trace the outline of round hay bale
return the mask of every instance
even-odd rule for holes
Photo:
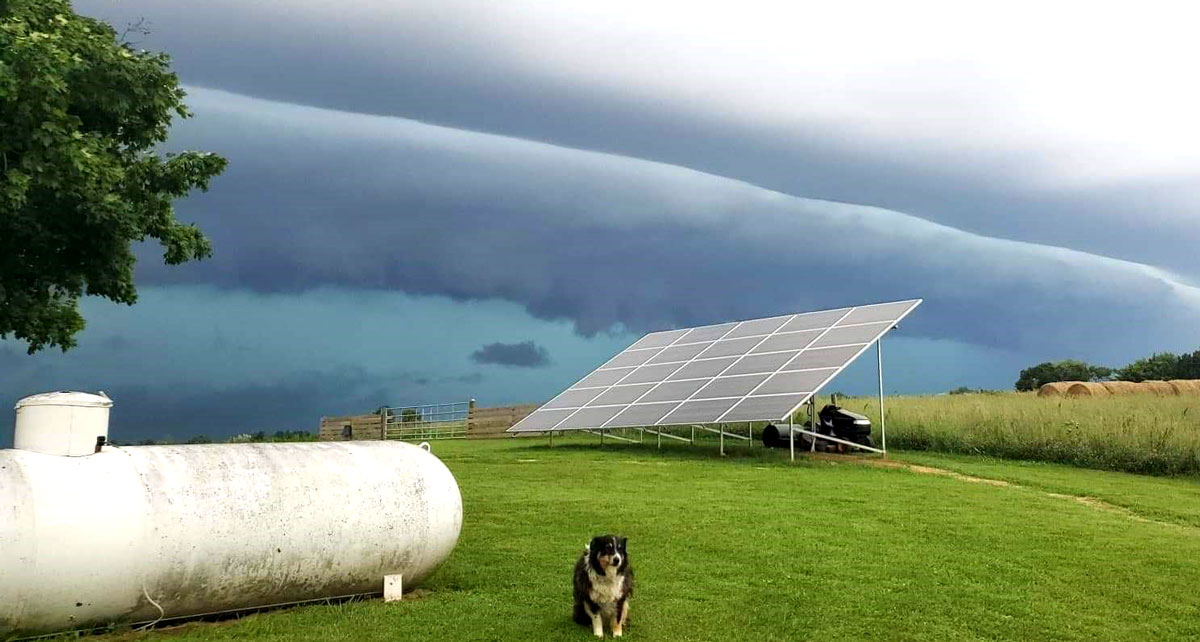
[[[1154,394],[1162,396],[1174,396],[1176,393],[1174,388],[1165,381],[1144,381],[1139,384],[1142,390]]]
[[[1195,387],[1195,383],[1191,380],[1171,380],[1166,382],[1174,390],[1174,394],[1189,396],[1197,393],[1197,389]]]
[[[1058,397],[1066,395],[1068,389],[1073,382],[1053,382],[1044,384],[1038,389],[1037,397]]]
[[[1131,382],[1125,381],[1106,381],[1100,383],[1111,395],[1128,395],[1137,394],[1139,390],[1137,385]]]
[[[1109,391],[1103,386],[1098,383],[1090,382],[1075,382],[1070,385],[1066,392],[1067,396],[1076,397],[1105,397],[1110,396]]]

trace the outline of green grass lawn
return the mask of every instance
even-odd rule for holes
[[[784,460],[786,453],[736,446],[722,459],[710,447],[614,445],[598,448],[594,436],[554,441],[514,439],[433,444],[459,480],[467,516],[458,548],[415,598],[396,604],[369,601],[268,612],[229,623],[195,624],[144,634],[117,634],[118,639],[207,640],[587,640],[591,632],[570,622],[570,568],[589,536],[609,530],[627,535],[638,585],[626,638],[638,640],[1180,640],[1200,638],[1200,482],[966,458],[899,453],[894,456],[978,476],[1008,479],[1021,487],[1002,487],[845,461],[805,460],[793,465]],[[1046,493],[1093,493],[1109,502],[1169,524],[1142,521]]]

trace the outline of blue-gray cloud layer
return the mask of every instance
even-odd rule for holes
[[[1032,352],[1079,352],[1115,362],[1155,349],[1183,349],[1195,341],[1194,328],[1200,316],[1200,292],[1159,269],[1072,250],[980,236],[890,210],[801,198],[681,167],[390,118],[302,107],[196,88],[190,102],[200,116],[176,129],[175,145],[219,149],[231,159],[230,169],[211,193],[190,198],[180,209],[184,218],[198,221],[212,236],[218,253],[208,262],[172,268],[143,261],[142,277],[155,282],[204,282],[263,291],[300,291],[319,286],[393,289],[465,299],[499,298],[519,303],[539,318],[572,320],[584,334],[623,325],[635,331],[919,296],[927,300],[908,325],[920,335]]]
[[[138,305],[124,306],[87,298],[81,306],[88,323],[76,349],[27,355],[16,341],[0,342],[0,403],[10,411],[0,413],[0,448],[11,441],[12,405],[23,396],[56,389],[105,390],[114,400],[112,438],[126,440],[169,435],[180,438],[200,432],[216,437],[261,430],[315,428],[320,416],[366,412],[383,405],[399,406],[476,400],[480,407],[543,401],[635,340],[628,335],[585,338],[574,333],[569,323],[534,321],[518,306],[497,301],[462,303],[439,297],[419,297],[376,291],[315,290],[299,294],[264,294],[186,285],[165,288],[142,285]],[[468,360],[469,353],[490,342],[517,344],[534,335],[555,361],[540,368],[507,368],[501,376]]]
[[[647,79],[659,65],[673,63],[672,45],[686,45],[687,16],[679,16],[679,30],[638,31],[639,16],[627,16],[628,32],[598,8],[591,25],[570,15],[577,7],[554,12],[525,3],[477,3],[470,0],[396,4],[295,2],[285,13],[270,5],[220,0],[203,4],[84,0],[80,9],[122,24],[145,15],[152,24],[143,46],[170,51],[185,82],[281,101],[413,119],[659,161],[742,180],[785,193],[890,208],[981,235],[1048,244],[1165,267],[1200,283],[1200,268],[1191,249],[1200,244],[1200,176],[1197,167],[1083,184],[1033,185],[1045,163],[1065,164],[1086,173],[1094,161],[1083,151],[1061,162],[1046,141],[1025,135],[1020,119],[1035,96],[1001,94],[1006,78],[987,75],[987,65],[964,61],[899,70],[870,69],[862,76],[884,78],[858,103],[849,102],[838,120],[800,118],[787,126],[748,117],[714,97],[742,94],[747,88],[711,77],[703,100],[691,100],[682,88],[696,78]],[[576,38],[600,45],[612,61],[647,51],[646,43],[660,42],[662,53],[628,61],[630,69],[650,70],[622,84],[594,75],[594,62],[543,37],[548,20],[561,20],[562,30],[581,29]],[[784,88],[807,77],[772,75],[776,67],[752,64],[770,42],[742,42],[727,57],[749,59],[735,76],[750,80],[753,87]],[[889,141],[856,134],[860,127],[888,130],[873,117],[920,125],[926,140],[944,139],[951,151],[933,154],[909,141]],[[777,105],[801,113],[859,77],[849,76],[787,95],[796,103]],[[1030,142],[1015,149],[960,133],[1011,120],[1012,135]],[[939,97],[935,114],[905,100],[925,92]],[[807,29],[821,30],[823,15],[812,14]],[[1078,33],[1053,36],[1066,48]],[[705,78],[704,60],[696,60],[694,75]],[[844,40],[866,49],[855,35]],[[564,79],[560,67],[578,69]],[[830,50],[829,67],[841,63]],[[764,21],[781,8],[763,11]],[[1098,122],[1106,130],[1123,125]],[[1166,104],[1170,97],[1147,97]],[[1154,107],[1142,118],[1154,120]]]
[[[549,353],[544,347],[537,345],[533,340],[514,343],[493,342],[483,346],[471,354],[471,358],[475,363],[489,365],[497,365],[529,368],[542,367],[550,364]]]

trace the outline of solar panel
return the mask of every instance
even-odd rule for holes
[[[918,299],[649,333],[510,428],[508,432],[528,432],[750,421],[776,421],[786,418],[922,302]]]

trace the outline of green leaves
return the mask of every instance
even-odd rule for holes
[[[1094,366],[1075,360],[1067,360],[1054,363],[1047,362],[1022,370],[1014,388],[1019,391],[1035,390],[1045,383],[1060,381],[1096,381],[1110,378],[1133,382],[1180,379],[1200,379],[1200,349],[1190,354],[1175,355],[1169,352],[1156,353],[1149,357],[1137,360],[1122,368],[1115,369],[1099,366]]]
[[[1162,352],[1136,361],[1117,371],[1118,379],[1137,382],[1144,381],[1182,379],[1190,378],[1191,372],[1187,372],[1180,359],[1188,359],[1188,355],[1178,356],[1169,352]]]
[[[1066,360],[1052,363],[1047,362],[1022,370],[1015,385],[1016,391],[1030,391],[1035,390],[1047,383],[1061,381],[1093,381],[1108,377],[1111,373],[1111,369],[1101,366],[1093,366],[1077,360]]]
[[[171,202],[197,189],[207,189],[211,179],[225,169],[226,160],[213,154],[194,151],[160,158],[153,148],[166,139],[173,116],[188,118],[183,92],[165,54],[133,50],[118,41],[116,32],[107,24],[75,14],[65,0],[17,0],[0,3],[0,336],[26,340],[32,353],[52,345],[65,350],[75,345],[74,336],[85,326],[77,306],[79,296],[92,295],[130,304],[136,301],[131,244],[151,237],[161,242],[168,265],[209,257],[213,249],[198,227],[177,222]]]

